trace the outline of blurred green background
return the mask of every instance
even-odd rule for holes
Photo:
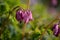
[[[50,25],[50,28],[49,28],[45,31],[45,28],[47,28],[47,26],[51,21],[55,19],[55,15],[51,14],[51,12],[48,12],[48,10],[49,8],[47,3],[49,2],[46,0],[47,1],[43,0],[44,1],[40,0],[30,0],[30,9],[32,12],[32,13],[34,20],[29,22],[26,26],[25,33],[25,35],[24,40],[40,40],[40,37],[42,37],[42,40],[60,40],[60,36],[56,37],[53,35],[53,31],[51,29],[55,23],[57,23],[58,20],[54,21],[53,23],[48,26],[48,28]],[[22,40],[22,31],[23,23],[20,24],[16,19],[15,17],[16,13],[16,9],[17,10],[16,8],[13,12],[12,10],[14,7],[19,6],[20,6],[25,9],[27,8],[27,3],[26,5],[27,1],[28,0],[0,0],[0,32],[1,36],[0,34],[0,40]],[[42,35],[42,34],[44,31],[45,33]],[[55,12],[59,13],[57,11]],[[58,6],[57,10],[58,8],[59,8]],[[45,4],[44,5],[44,3],[45,3]]]

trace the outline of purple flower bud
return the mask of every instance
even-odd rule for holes
[[[53,28],[53,34],[56,36],[58,36],[59,32],[58,34],[58,28],[59,30],[58,26],[60,25],[56,24],[55,24]]]
[[[34,19],[32,17],[32,12],[29,10],[27,10],[26,13],[27,13],[29,17],[29,21],[30,20]]]
[[[32,14],[30,10],[26,10],[20,9],[16,12],[16,19],[19,21],[24,21],[24,23],[28,23],[29,21],[33,19],[32,16]]]
[[[27,23],[31,20],[33,19],[32,16],[32,14],[30,10],[26,10],[24,14],[23,15],[24,18],[23,19],[25,23]]]
[[[59,36],[60,30],[60,28],[58,28],[58,31],[56,35],[54,36]]]
[[[22,21],[23,19],[22,15],[23,13],[23,9],[20,9],[16,11],[16,18],[18,21]]]

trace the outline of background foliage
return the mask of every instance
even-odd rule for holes
[[[44,3],[37,2],[40,0],[37,0],[36,4],[31,5],[33,4],[31,4],[30,9],[32,12],[34,20],[29,22],[26,26],[25,35],[25,36],[24,40],[39,40],[41,36],[42,36],[42,40],[59,40],[60,39],[60,35],[59,37],[55,37],[53,34],[53,31],[51,29],[53,26],[58,20],[54,22],[50,25],[48,27],[50,26],[50,29],[49,27],[47,31],[46,32],[45,29],[50,22],[54,19],[55,19],[55,15],[54,17],[53,15],[49,13],[47,9],[48,9],[47,5],[42,4]],[[16,19],[15,17],[16,13],[16,9],[17,10],[16,8],[13,12],[12,10],[14,7],[19,6],[20,6],[25,9],[27,8],[26,1],[24,0],[0,0],[0,35],[1,33],[0,38],[2,40],[22,40],[22,29],[23,23],[20,24]],[[41,34],[45,31],[45,33],[43,35]],[[47,1],[47,3],[48,3],[48,2]]]

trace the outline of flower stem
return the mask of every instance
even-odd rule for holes
[[[29,9],[30,5],[30,0],[27,0],[27,9]]]
[[[26,25],[25,23],[22,29],[22,40],[24,40],[25,33]]]

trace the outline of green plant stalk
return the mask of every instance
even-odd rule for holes
[[[26,22],[23,26],[22,31],[22,40],[24,40],[25,32],[26,26]]]
[[[23,27],[22,38],[22,40],[24,40],[25,33],[26,25],[28,24],[25,23]],[[27,0],[27,10],[29,10],[30,6],[30,0]]]
[[[30,7],[30,0],[27,0],[27,9],[31,8]]]

